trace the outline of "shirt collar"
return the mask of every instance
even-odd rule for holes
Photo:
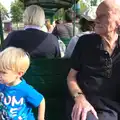
[[[40,27],[39,26],[31,25],[27,25],[24,27],[24,31],[25,30],[30,28],[40,30]]]
[[[99,44],[98,46],[97,44],[97,48],[101,49],[99,50],[104,50],[103,41],[101,37],[99,36],[100,41]],[[116,47],[119,48],[120,48],[120,36],[118,36],[117,44]]]

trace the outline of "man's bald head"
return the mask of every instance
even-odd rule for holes
[[[120,13],[120,0],[105,0],[102,2],[101,3],[99,6],[104,6],[109,10],[115,11],[115,12],[119,11]]]
[[[102,35],[103,34],[107,34],[114,31],[114,33],[118,31],[118,28],[120,24],[120,0],[103,0],[105,1],[101,2],[97,9],[96,14],[97,15],[95,27],[95,32]]]

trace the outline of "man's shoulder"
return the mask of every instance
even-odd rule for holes
[[[47,39],[51,41],[55,41],[56,42],[58,40],[56,36],[51,33],[47,33]]]
[[[85,45],[83,44],[87,45],[86,44],[90,46],[90,45],[94,45],[98,44],[100,40],[100,36],[95,33],[90,33],[92,34],[85,34],[79,37],[78,42],[79,43]]]
[[[98,38],[100,36],[98,34],[94,33],[86,33],[88,34],[84,34],[80,35],[79,39],[89,40],[92,39],[90,40],[94,40]],[[88,38],[89,38],[90,39],[88,39]]]
[[[25,34],[24,30],[15,30],[11,32],[10,32],[7,37],[10,38],[14,39],[12,38],[17,39],[19,39],[16,37],[20,36],[18,37],[23,37],[25,35],[24,32]]]
[[[10,34],[14,34],[23,32],[25,30],[12,30],[14,31],[10,32]]]
[[[20,32],[24,30],[15,30],[11,32],[8,34],[8,35],[12,36],[19,33],[22,33]]]
[[[25,81],[26,80],[22,78],[22,82],[21,87],[23,88],[24,85],[25,89],[29,88],[28,89],[34,88],[32,86]]]

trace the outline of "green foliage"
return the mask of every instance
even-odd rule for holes
[[[54,20],[59,19],[64,20],[64,15],[65,11],[64,8],[62,8],[58,10],[54,15]]]
[[[7,10],[0,2],[0,11],[3,15],[7,14]]]
[[[17,0],[15,0],[15,1],[11,3],[11,8],[12,22],[14,23],[18,23],[22,21],[23,17],[24,5],[21,1]]]
[[[91,0],[91,6],[96,6],[97,4],[97,0]]]

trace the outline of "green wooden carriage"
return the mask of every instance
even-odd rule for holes
[[[31,85],[41,93],[44,95],[46,102],[46,120],[66,120],[65,111],[66,98],[67,82],[66,80],[68,72],[69,72],[70,65],[69,64],[69,60],[67,59],[36,59],[31,61],[31,66],[27,72],[24,77],[29,84]],[[37,109],[34,109],[34,112],[37,117]]]

